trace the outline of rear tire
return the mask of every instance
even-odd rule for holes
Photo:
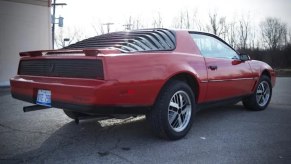
[[[269,77],[263,74],[259,81],[254,93],[251,95],[243,99],[243,103],[244,107],[250,110],[256,111],[260,111],[266,109],[271,99],[272,93],[272,87],[271,82]]]
[[[195,113],[196,106],[194,94],[189,86],[185,82],[177,80],[172,80],[163,88],[155,104],[149,113],[147,113],[146,118],[154,134],[162,138],[174,140],[180,139],[186,135],[190,129],[193,121],[193,117]]]

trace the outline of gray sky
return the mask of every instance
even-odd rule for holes
[[[255,27],[266,17],[276,17],[287,23],[290,28],[291,22],[291,0],[203,0],[199,1],[195,0],[141,0],[143,1],[135,0],[106,0],[102,1],[98,0],[57,0],[57,3],[64,2],[68,4],[67,6],[57,8],[57,16],[61,15],[65,18],[64,23],[64,27],[77,28],[82,29],[88,35],[94,35],[94,31],[91,24],[95,24],[109,22],[113,22],[116,24],[111,28],[114,30],[123,30],[122,26],[130,16],[138,19],[149,27],[150,27],[151,23],[153,17],[157,17],[158,13],[160,14],[163,19],[163,24],[166,26],[171,26],[181,11],[197,11],[198,18],[203,22],[208,21],[208,13],[215,11],[222,16],[226,16],[226,20],[235,20],[242,16],[249,16],[250,20]]]

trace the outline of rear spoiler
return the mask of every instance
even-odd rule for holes
[[[22,57],[28,56],[32,57],[41,56],[58,55],[56,56],[75,54],[83,54],[86,56],[96,56],[99,54],[113,54],[120,53],[122,52],[116,49],[85,49],[81,50],[77,49],[69,49],[63,50],[65,49],[61,49],[59,50],[43,50],[33,51],[21,52],[18,54]]]

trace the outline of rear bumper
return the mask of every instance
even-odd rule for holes
[[[12,97],[21,100],[32,103],[36,103],[37,92],[39,89],[50,90],[51,92],[51,105],[52,107],[81,112],[85,113],[112,114],[126,114],[145,113],[150,107],[152,103],[150,99],[140,97],[144,97],[141,92],[137,91],[133,92],[127,92],[128,88],[128,85],[121,84],[117,81],[90,80],[86,79],[60,78],[43,77],[21,76],[16,76],[10,80]],[[130,88],[137,88],[131,85]]]
[[[91,105],[77,104],[62,102],[56,101],[52,101],[52,107],[59,108],[76,112],[91,114],[145,114],[150,110],[150,106],[107,106]],[[12,96],[13,98],[32,103],[35,103],[35,100],[30,97],[25,96],[13,93],[12,92]]]

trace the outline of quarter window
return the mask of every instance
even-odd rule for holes
[[[219,40],[211,36],[200,34],[191,34],[192,37],[199,49],[203,56],[207,57],[222,58],[233,59],[237,59],[239,58],[236,52],[227,45]]]

